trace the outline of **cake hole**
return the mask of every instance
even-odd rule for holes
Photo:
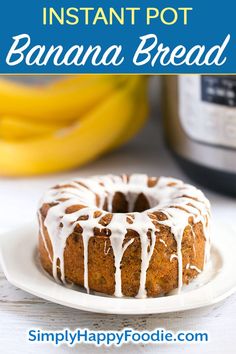
[[[147,198],[142,192],[141,194],[139,194],[135,202],[134,207],[133,213],[134,212],[140,212],[150,209],[150,207],[151,207]]]
[[[128,210],[129,206],[125,196],[124,194],[120,192],[116,192],[113,198],[112,203],[112,212],[115,213],[126,213],[130,210]]]
[[[157,205],[159,203],[158,202],[153,196],[148,198],[143,192],[137,193],[127,192],[126,194],[119,191],[116,191],[113,196],[110,200],[111,196],[106,197],[103,205],[103,210],[110,213],[123,213],[142,212],[147,210]]]

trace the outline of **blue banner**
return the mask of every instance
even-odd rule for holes
[[[146,74],[165,73],[236,73],[236,33],[235,24],[236,2],[232,0],[218,1],[189,0],[135,1],[128,0],[124,1],[62,0],[10,0],[1,2],[0,23],[1,28],[0,51],[0,73],[33,73],[142,73]]]

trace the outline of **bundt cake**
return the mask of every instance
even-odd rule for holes
[[[124,296],[143,298],[147,296],[152,297],[165,294],[174,289],[181,290],[183,284],[187,284],[203,270],[209,256],[210,238],[210,206],[209,202],[200,190],[177,179],[164,177],[156,178],[141,174],[116,176],[111,175],[80,178],[68,183],[59,184],[49,190],[42,199],[38,213],[40,226],[39,239],[39,253],[42,267],[58,281],[67,284],[72,283],[83,286],[88,292],[91,290],[119,297]]]

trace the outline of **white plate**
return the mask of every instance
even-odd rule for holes
[[[149,314],[188,310],[214,304],[224,299],[236,291],[236,278],[235,274],[236,264],[236,232],[228,227],[223,227],[217,224],[213,233],[213,245],[211,255],[212,262],[210,266],[194,281],[190,285],[185,287],[180,295],[175,294],[163,297],[142,299],[124,298],[117,298],[95,294],[87,294],[79,287],[71,289],[67,288],[62,285],[55,283],[53,279],[44,272],[37,261],[37,229],[36,225],[32,224],[23,228],[9,232],[0,236],[0,258],[4,272],[9,282],[17,287],[37,296],[56,303],[78,309],[93,312],[119,314]]]

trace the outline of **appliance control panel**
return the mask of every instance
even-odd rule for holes
[[[182,127],[187,136],[193,140],[206,144],[223,146],[227,148],[236,148],[236,77],[232,76],[198,76],[179,76],[178,80],[179,92],[179,114]]]
[[[201,97],[203,101],[222,105],[232,107],[236,107],[236,77],[232,76],[201,76]]]

